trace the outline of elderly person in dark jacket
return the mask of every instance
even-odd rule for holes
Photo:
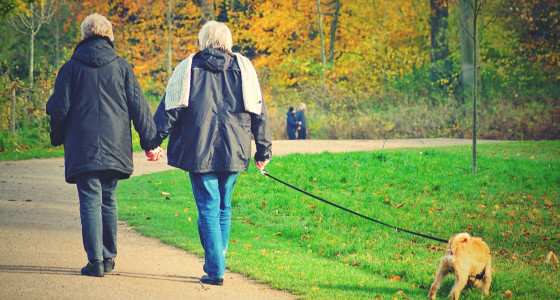
[[[246,57],[231,52],[232,44],[231,32],[225,24],[214,21],[210,21],[201,28],[198,38],[201,51],[190,56],[178,65],[168,83],[167,89],[154,117],[157,127],[156,145],[160,144],[162,140],[169,136],[167,152],[169,165],[188,171],[190,176],[193,193],[199,213],[198,224],[199,235],[205,254],[204,276],[199,280],[204,284],[223,285],[223,278],[226,265],[225,260],[231,228],[231,196],[239,172],[247,171],[251,157],[251,133],[256,143],[255,164],[261,171],[271,158],[271,134],[267,112],[258,81],[257,75],[251,63]]]
[[[71,59],[61,67],[56,80],[54,90],[46,106],[47,113],[51,118],[51,142],[53,146],[64,145],[65,155],[65,178],[68,183],[76,183],[79,196],[83,243],[89,262],[81,271],[82,275],[101,277],[114,268],[114,259],[117,254],[116,236],[117,232],[117,208],[115,194],[118,180],[130,177],[133,171],[131,125],[131,120],[139,134],[141,147],[146,150],[155,149],[150,144],[156,133],[156,128],[149,109],[130,64],[116,54],[112,43],[113,35],[111,23],[104,16],[93,14],[85,19],[81,25],[82,40],[75,49]]]
[[[287,117],[286,126],[286,132],[288,136],[289,140],[295,140],[296,138],[296,132],[298,129],[298,123],[296,122],[295,115],[296,111],[293,107],[289,107],[287,114],[286,112]]]

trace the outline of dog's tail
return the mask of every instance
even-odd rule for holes
[[[467,233],[460,233],[456,235],[449,241],[449,246],[452,252],[452,254],[457,253],[458,250],[465,247],[466,243],[470,240],[471,236]]]

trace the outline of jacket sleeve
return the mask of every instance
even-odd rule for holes
[[[262,110],[261,115],[251,114],[251,130],[254,137],[255,142],[256,146],[256,152],[254,158],[257,161],[263,161],[270,160],[272,155],[271,146],[271,132],[268,114],[267,112],[266,105],[263,100]]]
[[[143,150],[151,150],[157,147],[154,142],[156,131],[155,123],[154,123],[151,112],[142,92],[136,77],[129,63],[123,60],[126,70],[125,86],[129,115],[133,123],[135,129],[138,133],[140,138],[140,145]]]
[[[154,116],[154,120],[156,125],[157,131],[156,136],[154,140],[154,145],[161,145],[164,139],[168,137],[172,128],[179,118],[179,113],[181,108],[170,109],[166,111],[165,108],[165,101],[166,95],[165,93],[158,107]]]
[[[71,72],[71,67],[69,63],[63,65],[59,71],[55,82],[53,94],[50,97],[46,105],[46,112],[50,117],[50,126],[51,130],[50,133],[51,144],[54,146],[58,146],[64,143],[66,123],[70,109],[71,103],[71,97],[72,93],[71,86],[72,77]]]

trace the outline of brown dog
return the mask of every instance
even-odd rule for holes
[[[491,259],[489,247],[482,239],[472,237],[467,233],[459,233],[450,239],[448,245],[445,256],[441,260],[439,268],[435,275],[435,280],[431,286],[428,298],[435,299],[438,290],[442,280],[448,273],[454,273],[455,277],[455,283],[450,294],[453,300],[457,300],[463,288],[464,288],[468,282],[481,289],[485,295],[488,295],[491,282]]]

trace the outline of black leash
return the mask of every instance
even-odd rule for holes
[[[448,243],[448,241],[443,239],[415,232],[393,226],[366,216],[358,213],[336,204],[328,201],[305,191],[300,189],[281,180],[269,174],[265,170],[261,170],[262,174],[271,178],[289,187],[307,195],[330,205],[338,208],[358,216],[377,223],[394,229],[397,231],[401,231],[422,237],[444,243]]]

